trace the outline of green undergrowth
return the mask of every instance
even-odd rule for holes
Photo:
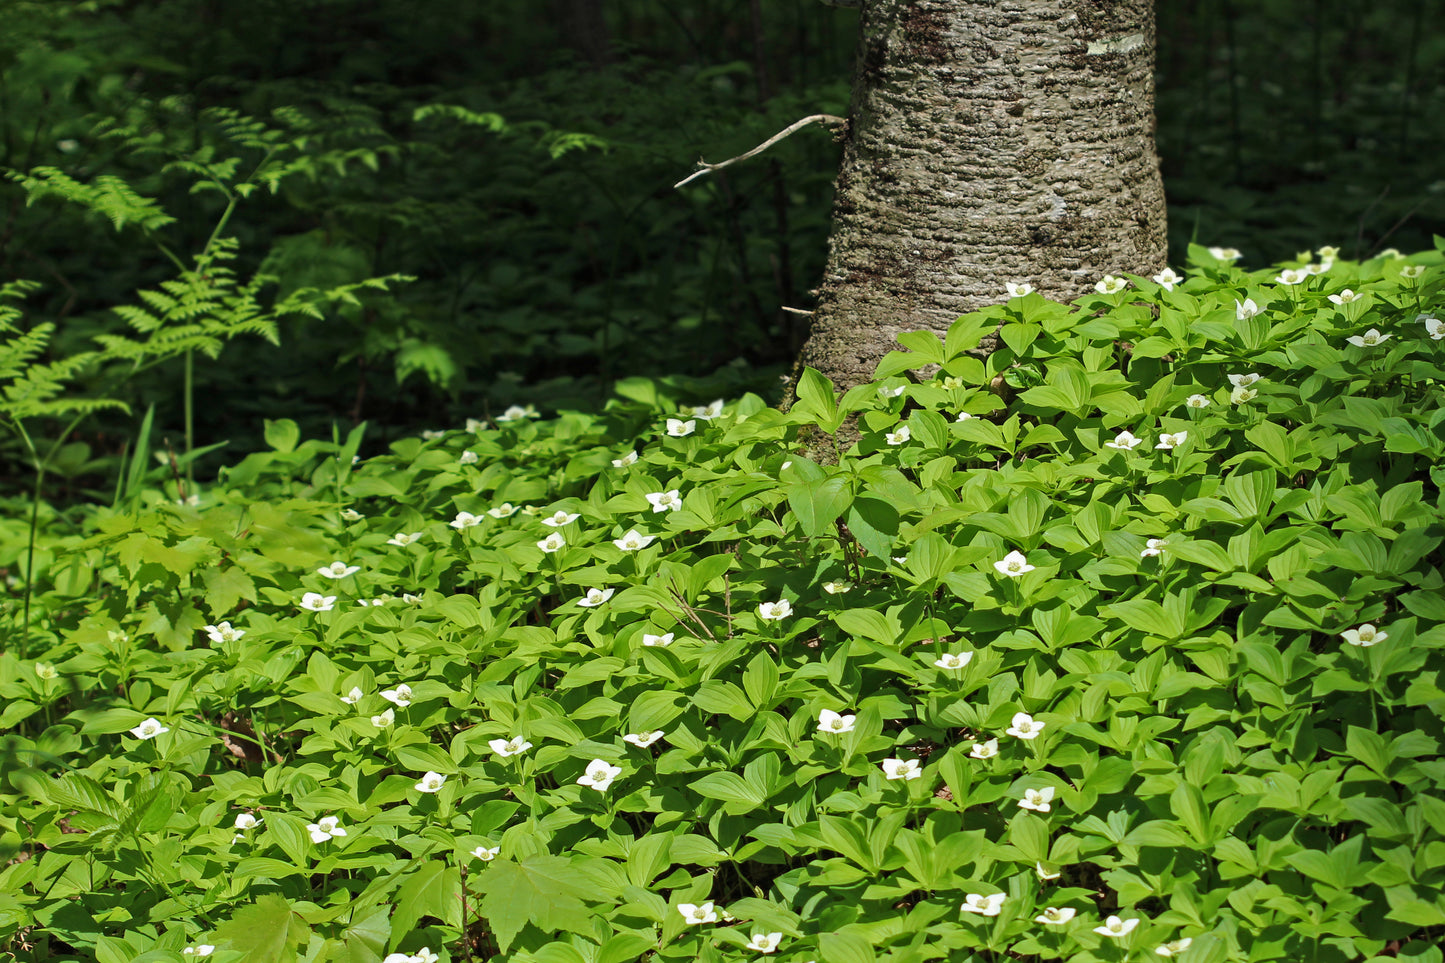
[[[809,372],[787,414],[752,396],[711,407],[634,379],[605,411],[536,421],[525,412],[393,444],[390,453],[352,465],[360,438],[302,441],[289,421],[267,426],[271,450],[240,461],[192,507],[156,497],[136,511],[93,510],[75,532],[51,529],[37,563],[32,630],[22,639],[16,601],[3,610],[0,937],[17,960],[175,961],[212,951],[215,961],[498,959],[528,963],[771,959],[828,963],[1026,960],[1346,961],[1390,958],[1439,963],[1445,928],[1444,592],[1441,568],[1445,353],[1439,252],[1249,272],[1199,248],[1185,280],[1130,278],[1067,307],[1028,293],[957,321],[945,339],[910,333],[873,382],[842,395]],[[827,465],[806,460],[800,438],[856,420],[863,438]],[[1002,323],[1000,350],[983,359],[970,349]]]

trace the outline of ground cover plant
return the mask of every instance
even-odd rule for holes
[[[3,610],[0,939],[15,960],[436,961],[818,960],[1339,961],[1399,958],[1439,963],[1445,928],[1442,513],[1445,353],[1440,250],[1351,263],[1329,248],[1265,270],[1245,271],[1231,250],[1193,248],[1187,271],[1100,280],[1097,294],[1060,306],[1011,278],[998,306],[958,320],[946,337],[908,334],[871,383],[843,395],[807,371],[786,414],[754,396],[709,404],[658,381],[624,380],[606,410],[540,420],[526,409],[392,443],[388,453],[356,462],[362,432],[306,441],[290,420],[267,424],[268,449],[239,461],[193,506],[157,494],[85,516],[82,530],[46,529],[27,626],[13,598]],[[1001,348],[983,358],[973,349],[1000,325]],[[4,564],[15,565],[22,538],[6,530]],[[833,446],[851,421],[861,440]]]

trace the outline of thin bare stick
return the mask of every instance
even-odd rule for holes
[[[807,310],[788,306],[781,306],[780,310],[784,312],[806,316],[812,316],[815,312],[811,310]]]
[[[700,169],[673,186],[676,190],[699,177],[759,154],[778,142],[804,127],[819,121],[830,128],[847,124],[847,119],[833,115],[820,114],[810,116],[799,120],[761,144],[745,153],[716,164],[710,164],[700,159],[698,163]]]

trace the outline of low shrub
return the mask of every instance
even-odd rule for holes
[[[622,963],[629,960],[1043,960],[1348,961],[1392,956],[1439,963],[1445,927],[1441,457],[1445,450],[1440,252],[1242,271],[1225,251],[1196,249],[1188,274],[1101,280],[1098,294],[1061,306],[1014,285],[1007,302],[959,320],[945,338],[909,333],[873,382],[842,395],[810,371],[786,414],[753,396],[693,409],[660,382],[628,380],[606,411],[535,421],[526,410],[393,444],[389,454],[352,465],[361,437],[302,442],[293,423],[268,424],[269,451],[248,456],[193,505],[94,511],[51,568],[72,576],[39,588],[35,660],[0,655],[5,750],[0,932],[17,959],[178,960],[213,952],[216,961],[505,959],[524,963]],[[850,423],[862,439],[824,460],[803,453]],[[984,358],[975,347],[1001,324],[1001,348]]]

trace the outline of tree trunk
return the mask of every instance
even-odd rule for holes
[[[818,368],[841,388],[867,381],[900,332],[923,329],[945,330],[956,316],[1005,299],[1005,282],[1028,282],[1046,296],[1064,301],[1079,296],[1106,273],[1152,273],[1166,262],[1165,203],[1154,144],[1153,73],[1155,34],[1152,0],[864,0],[848,137],[837,183],[829,257],[810,334],[798,364]]]

